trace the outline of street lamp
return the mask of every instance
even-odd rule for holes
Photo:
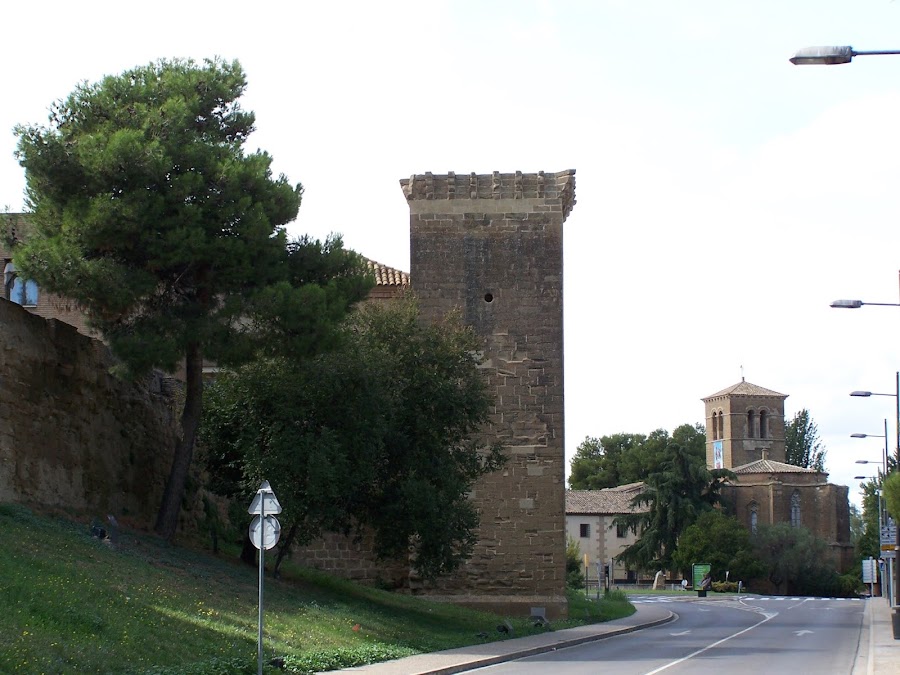
[[[895,393],[882,393],[863,390],[856,390],[851,392],[849,396],[856,397],[862,397],[883,396],[894,397],[896,405],[897,443],[896,447],[898,466],[900,468],[900,371],[895,373]],[[885,443],[887,449],[887,422],[885,419]],[[866,433],[861,435],[851,435],[854,437],[867,437]],[[885,455],[889,454],[886,448]],[[877,437],[874,434],[869,436]]]
[[[900,307],[900,303],[884,303],[866,302],[856,299],[838,299],[831,303],[830,307],[835,308],[858,309],[865,305],[880,306],[889,306]]]
[[[852,391],[850,395],[854,397],[891,396],[895,398],[896,449],[895,460],[895,470],[900,470],[900,371],[896,371],[895,376],[895,393],[881,393],[863,390]],[[900,558],[900,528],[896,529],[894,558],[890,561],[895,571],[892,576],[894,589],[891,594],[892,606],[896,609],[900,609]],[[858,309],[866,305],[874,305],[900,307],[900,303],[870,303],[859,300],[837,300],[830,305],[834,308]],[[885,456],[887,456],[887,423],[885,419]],[[895,630],[895,639],[900,639],[900,635]],[[885,458],[885,470],[888,462]]]
[[[866,438],[871,437],[884,439],[884,447],[882,463],[884,476],[887,476],[887,459],[889,454],[888,439],[888,423],[886,417],[884,420],[884,434],[880,435],[861,433],[855,433],[851,434],[851,438]],[[873,392],[854,391],[849,395],[854,396],[872,396]],[[857,463],[875,463],[864,460],[857,460]],[[897,400],[900,401],[900,396]]]
[[[900,371],[896,371],[895,376],[895,393],[881,393],[864,390],[854,390],[850,395],[854,397],[891,396],[895,397],[896,409],[897,439],[895,462],[895,470],[900,470]],[[895,546],[894,557],[891,561],[894,573],[891,577],[893,581],[893,589],[888,598],[892,598],[892,605],[896,610],[900,604],[900,564],[900,528],[897,528],[897,533],[895,537]],[[886,476],[888,445],[887,421],[885,418],[885,458],[884,463]],[[866,437],[866,434],[853,434],[852,437]],[[895,639],[900,638],[895,631]],[[867,303],[860,302],[860,306]],[[890,518],[886,522],[890,525]]]
[[[893,55],[900,54],[899,50],[858,51],[849,46],[817,46],[813,47],[807,47],[799,50],[788,60],[795,65],[835,65],[849,63],[855,56],[874,55]]]

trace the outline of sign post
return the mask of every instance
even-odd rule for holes
[[[869,584],[870,588],[869,598],[874,597],[874,584],[877,580],[877,561],[871,557],[862,560],[862,579],[864,584]]]
[[[258,675],[263,675],[263,626],[264,604],[264,551],[275,546],[280,536],[280,524],[274,516],[283,510],[268,481],[263,481],[248,510],[249,515],[256,514],[249,528],[249,535],[253,544],[259,549],[259,575],[258,654]]]

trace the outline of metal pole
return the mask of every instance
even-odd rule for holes
[[[900,560],[897,560],[897,556],[900,556],[900,527],[898,527],[896,540],[894,542],[894,581],[891,596],[891,607],[897,607],[897,590],[900,586]],[[894,457],[894,471],[900,471],[900,370],[897,370],[895,384],[896,382],[897,424],[897,453]],[[894,640],[900,636],[894,635]],[[895,621],[894,625],[897,625]]]
[[[264,613],[263,604],[264,565],[265,537],[265,496],[262,489],[259,492],[261,498],[260,505],[260,519],[261,517],[260,532],[259,565],[258,602],[259,606],[258,623],[258,675],[263,675],[263,617]]]
[[[887,474],[887,460],[889,453],[888,421],[886,417],[884,420],[884,430],[885,444],[883,456],[883,464],[882,481],[886,478]]]
[[[879,545],[879,561],[881,558],[880,543],[881,539],[880,539],[883,526],[882,511],[881,488],[876,490],[878,501]],[[876,563],[880,585],[880,593],[881,597],[885,597],[886,595],[887,586],[884,572],[882,571],[879,563]]]

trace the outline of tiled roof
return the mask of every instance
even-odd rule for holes
[[[637,509],[631,508],[631,500],[643,489],[643,483],[637,482],[616,487],[597,490],[566,490],[566,514],[589,514],[593,515],[630,513],[635,511],[641,512],[647,510],[647,506],[642,506]]]
[[[375,278],[376,286],[396,286],[409,287],[409,275],[405,272],[386,266],[372,260],[367,260],[368,268]]]
[[[733,473],[738,474],[771,473],[821,473],[815,469],[806,468],[779,462],[767,459],[762,459],[736,467],[732,469]]]
[[[782,394],[742,380],[742,381],[704,398],[700,400],[704,401],[725,396],[761,396],[787,398],[787,395]]]

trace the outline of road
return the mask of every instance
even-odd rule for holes
[[[863,624],[864,601],[853,599],[745,597],[740,600],[681,598],[674,596],[631,596],[632,602],[663,602],[679,616],[677,621],[653,628],[472,671],[488,675],[594,675],[605,672],[621,675],[693,675],[702,674],[755,675],[759,673],[801,675],[807,673],[848,675],[853,672]]]

